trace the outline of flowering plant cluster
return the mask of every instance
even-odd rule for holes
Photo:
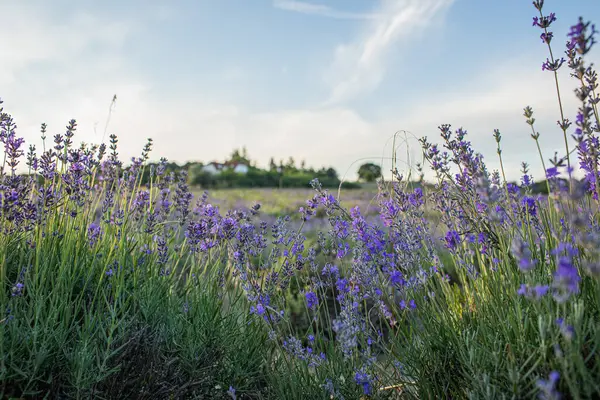
[[[379,183],[379,223],[370,222],[357,206],[348,210],[316,180],[311,183],[316,193],[299,210],[301,225],[293,225],[288,215],[270,224],[261,218],[259,203],[247,210],[222,211],[210,203],[206,193],[196,199],[190,189],[185,171],[178,175],[166,173],[166,160],[149,170],[149,185],[141,185],[152,145],[151,139],[127,168],[119,159],[117,136],[111,136],[108,146],[73,145],[78,123],[70,120],[64,133],[47,140],[47,125],[42,125],[42,152],[31,145],[27,152],[12,117],[0,108],[0,140],[6,149],[0,177],[0,309],[0,378],[4,395],[37,395],[44,392],[59,396],[277,398],[395,398],[399,396],[431,398],[559,397],[588,398],[600,395],[600,329],[600,190],[597,184],[600,148],[597,73],[584,60],[595,41],[595,26],[581,20],[570,29],[564,58],[556,59],[552,52],[554,14],[543,15],[543,0],[537,0],[533,24],[550,53],[541,70],[552,74],[558,90],[558,71],[566,65],[580,84],[575,94],[581,103],[573,124],[566,118],[561,103],[559,125],[564,137],[564,158],[555,157],[545,169],[549,196],[532,195],[533,179],[525,162],[520,184],[507,183],[502,162],[501,132],[493,131],[501,171],[488,171],[482,155],[473,150],[466,129],[440,125],[441,146],[422,138],[423,155],[438,179],[432,191],[408,181],[394,169],[392,181]],[[329,230],[316,232],[304,228],[319,215],[325,216]],[[525,107],[524,116],[540,149],[532,108]],[[575,152],[584,180],[575,180]],[[28,174],[16,173],[24,158]],[[571,128],[575,148],[568,148]]]

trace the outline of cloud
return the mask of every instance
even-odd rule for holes
[[[382,82],[385,72],[385,68],[391,48],[402,40],[408,40],[419,33],[452,4],[454,0],[383,0],[377,14],[383,16],[369,23],[364,33],[354,41],[337,47],[334,54],[334,59],[327,72],[327,80],[331,88],[331,94],[326,104],[338,104],[352,99],[363,93],[374,89]]]
[[[43,65],[45,69],[52,67],[59,68],[67,64],[77,64],[82,61],[74,56],[87,56],[87,50],[92,47],[100,54],[108,48],[113,51],[121,46],[124,40],[133,28],[135,24],[126,24],[117,20],[102,20],[84,12],[78,12],[70,16],[64,25],[50,23],[40,10],[24,6],[16,8],[13,4],[8,4],[13,16],[0,26],[0,35],[13,38],[5,43],[7,50],[0,53],[0,63],[3,67],[0,76],[0,85],[4,86],[10,84],[18,83],[26,69]]]
[[[51,8],[39,7],[21,3],[10,3],[11,17],[6,24],[0,24],[0,35],[14,38],[5,42],[4,51],[0,55],[0,62],[3,66],[0,76],[1,97],[5,102],[5,110],[13,114],[18,124],[19,133],[29,143],[36,143],[40,149],[39,128],[42,121],[48,124],[48,136],[50,140],[55,134],[64,132],[64,127],[70,118],[77,118],[80,129],[77,140],[96,143],[101,141],[109,104],[114,94],[118,95],[118,106],[130,100],[143,102],[150,95],[151,86],[140,77],[129,63],[124,49],[127,42],[135,41],[140,33],[143,21],[148,18],[164,18],[164,14],[154,15],[150,7],[133,18],[125,15],[102,15],[81,9],[55,11]],[[123,149],[142,147],[145,134],[140,131],[142,138],[133,136],[130,130],[130,135],[121,135]],[[149,118],[148,114],[128,117],[132,119]],[[117,106],[113,121],[122,117]],[[152,110],[157,116],[160,110]],[[133,112],[143,111],[133,108]]]
[[[337,19],[374,19],[379,16],[376,14],[347,12],[334,9],[325,5],[293,0],[274,0],[273,5],[276,8],[288,11]]]

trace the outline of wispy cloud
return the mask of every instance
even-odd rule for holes
[[[331,93],[327,104],[335,104],[350,100],[362,93],[376,88],[381,82],[385,74],[385,65],[392,46],[402,40],[410,39],[424,30],[437,17],[441,14],[452,4],[454,0],[383,0],[376,13],[382,17],[370,22],[362,35],[352,42],[338,46],[335,51],[334,59],[328,72]]]
[[[300,13],[332,18],[337,19],[374,19],[378,17],[378,14],[348,12],[340,10],[338,10],[326,5],[294,0],[274,0],[273,6],[279,9]]]

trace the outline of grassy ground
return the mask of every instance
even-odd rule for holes
[[[223,210],[243,208],[248,208],[257,203],[261,203],[261,213],[270,216],[294,215],[299,217],[298,212],[299,207],[305,206],[307,200],[313,197],[315,193],[313,189],[289,189],[267,188],[260,188],[256,189],[225,189],[209,191],[209,202]],[[339,193],[342,205],[348,208],[358,206],[365,215],[377,215],[379,209],[377,199],[377,185],[365,185],[362,189],[343,190]],[[193,191],[196,198],[202,195],[203,189],[195,188]],[[337,197],[337,191],[331,191]]]

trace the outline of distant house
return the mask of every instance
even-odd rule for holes
[[[232,168],[235,173],[242,174],[247,174],[249,170],[249,166],[243,163],[233,163],[228,167]]]
[[[222,166],[224,165],[216,162],[212,162],[208,164],[204,166],[203,166],[202,170],[208,173],[213,174],[219,174],[222,170]]]
[[[247,174],[249,170],[249,166],[243,163],[235,162],[231,162],[221,163],[213,161],[203,167],[203,171],[207,172],[211,174],[216,175],[226,170],[233,170],[233,172],[240,174]]]

